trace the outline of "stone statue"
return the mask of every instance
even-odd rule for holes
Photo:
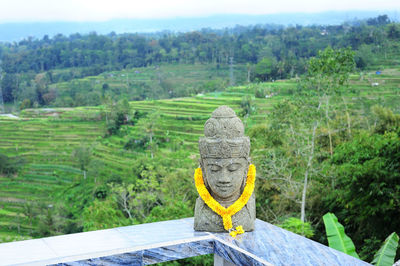
[[[244,136],[244,127],[242,121],[238,118],[233,110],[227,106],[221,106],[212,113],[211,118],[206,121],[204,128],[205,137],[200,138],[199,143],[201,172],[205,186],[212,198],[216,200],[223,207],[227,208],[240,199],[246,185],[246,179],[250,163],[250,141],[248,137]],[[210,208],[200,196],[197,200],[195,206],[194,229],[198,231],[223,232],[227,231],[221,216]],[[242,208],[231,217],[233,228],[241,225],[245,231],[250,231],[254,230],[254,222],[256,217],[255,210],[255,197],[253,192],[250,197]]]

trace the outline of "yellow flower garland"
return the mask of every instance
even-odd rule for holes
[[[195,183],[196,188],[200,196],[207,205],[212,210],[222,217],[225,230],[229,231],[233,228],[232,221],[232,216],[242,209],[246,205],[252,194],[254,190],[255,183],[256,169],[254,165],[250,163],[247,175],[247,179],[245,187],[239,199],[230,206],[226,208],[222,206],[211,196],[209,192],[205,186],[204,182],[201,168],[197,168],[194,175]],[[244,233],[242,226],[238,226],[235,231],[230,232],[231,236],[235,237],[237,233],[238,234]]]

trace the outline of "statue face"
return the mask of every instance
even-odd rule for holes
[[[211,190],[210,192],[212,196],[220,199],[227,200],[237,199],[240,195],[240,189],[243,182],[247,174],[248,166],[248,161],[244,158],[213,159],[209,158],[207,159],[203,159],[203,170],[204,174],[203,178],[206,179],[209,186]]]

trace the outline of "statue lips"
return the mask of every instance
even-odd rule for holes
[[[226,192],[230,190],[232,187],[232,185],[230,184],[217,184],[217,186],[222,192]]]

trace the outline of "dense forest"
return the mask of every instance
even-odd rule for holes
[[[51,38],[45,36],[41,39],[28,38],[18,42],[0,44],[0,53],[2,73],[1,87],[3,91],[3,100],[7,103],[16,103],[23,108],[35,106],[75,106],[100,104],[109,85],[106,80],[99,84],[92,85],[76,83],[77,78],[98,75],[107,71],[135,69],[136,73],[140,73],[142,68],[153,66],[158,69],[162,65],[204,64],[215,73],[222,69],[227,69],[231,65],[241,71],[245,77],[239,78],[235,84],[247,82],[262,81],[291,78],[306,72],[308,59],[316,55],[318,51],[328,46],[335,48],[352,47],[356,52],[355,59],[358,68],[362,69],[374,64],[378,55],[387,59],[387,55],[398,48],[397,42],[400,38],[400,28],[398,24],[392,23],[385,14],[376,18],[333,26],[302,26],[284,27],[275,25],[239,26],[231,29],[219,30],[206,29],[194,32],[145,35],[133,34],[116,35],[114,32],[107,35],[100,35],[93,33],[86,35],[74,34],[69,36],[57,35]],[[110,90],[106,92],[113,97],[126,98],[132,100],[156,98],[167,98],[192,95],[196,93],[222,89],[226,85],[233,83],[228,74],[216,76],[208,74],[205,79],[190,85],[194,90],[176,89],[172,92],[171,87],[177,86],[174,82],[164,77],[162,71],[157,71],[151,79],[155,80],[151,94],[148,84],[128,81],[123,87],[128,91],[133,89],[138,93],[132,94]],[[72,80],[76,81],[67,83],[69,93],[63,93],[57,83],[67,82]],[[84,96],[76,92],[84,86],[87,91]]]
[[[203,133],[203,126],[213,110],[221,105],[230,105],[243,121],[251,141],[251,158],[257,168],[256,193],[257,217],[327,245],[328,241],[324,225],[325,214],[334,213],[355,245],[355,256],[371,263],[387,237],[394,232],[400,234],[400,143],[400,24],[389,21],[388,16],[383,16],[334,26],[293,26],[262,25],[219,30],[208,29],[185,33],[156,34],[60,35],[0,44],[2,74],[1,87],[5,104],[16,117],[0,116],[0,242],[95,230],[192,216],[197,193],[193,183],[193,173],[198,164],[198,139]],[[212,264],[211,256],[182,261],[182,264]],[[395,258],[400,259],[400,248]]]

